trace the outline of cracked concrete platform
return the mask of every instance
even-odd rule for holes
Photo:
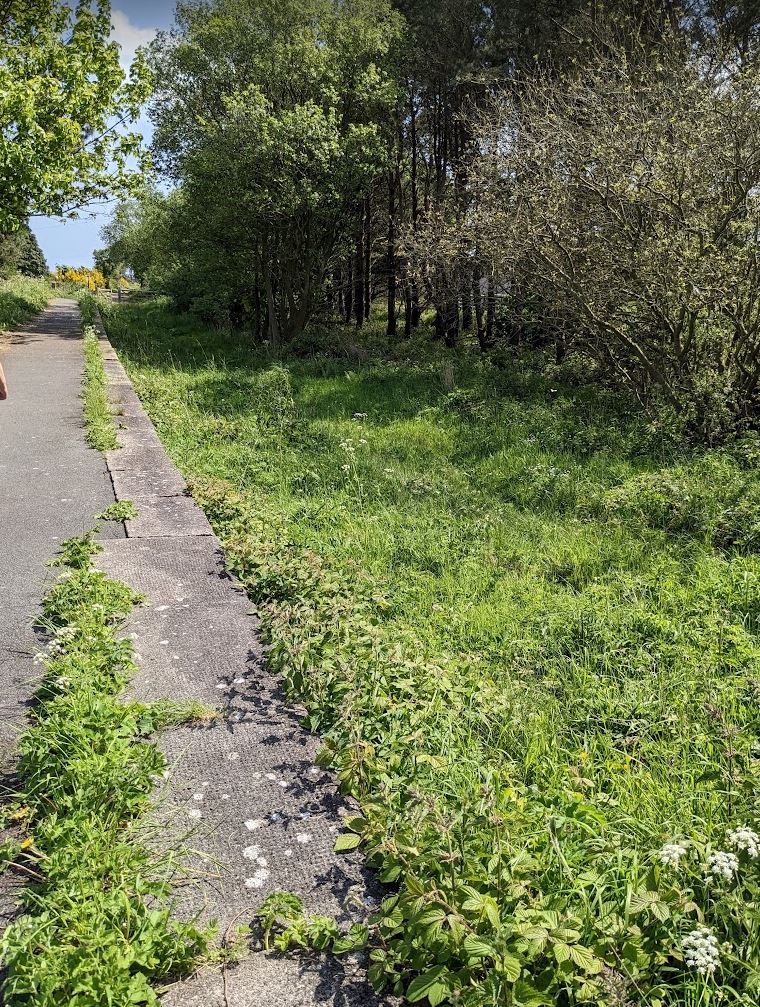
[[[126,523],[127,539],[107,543],[97,560],[102,569],[145,594],[147,606],[136,609],[124,631],[133,641],[139,670],[127,688],[129,697],[149,702],[162,697],[199,701],[222,711],[214,725],[187,726],[163,732],[158,739],[169,766],[169,775],[156,800],[155,823],[164,839],[187,851],[186,863],[195,882],[177,887],[175,912],[183,918],[217,919],[221,935],[251,923],[257,906],[274,890],[292,890],[303,897],[308,911],[332,914],[347,923],[363,919],[382,893],[363,865],[360,853],[336,854],[333,846],[344,816],[357,810],[339,795],[335,778],[314,763],[320,742],[300,726],[300,711],[287,702],[276,679],[267,672],[262,646],[246,595],[225,570],[222,549],[200,509],[186,493],[184,480],[158,443],[154,428],[116,365],[108,367],[111,402],[120,411],[118,437],[124,447],[105,454],[117,498],[133,500],[140,516]],[[207,970],[167,989],[161,998],[167,1007],[311,1007],[322,1004],[337,1007],[379,1007],[396,1001],[376,997],[366,982],[365,959],[255,952],[238,965]],[[115,358],[99,327],[108,360]]]

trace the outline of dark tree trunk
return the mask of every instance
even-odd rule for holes
[[[485,344],[487,348],[493,345],[493,335],[495,316],[496,301],[494,280],[492,276],[487,277],[487,298],[486,321]]]
[[[255,341],[261,340],[262,320],[261,288],[257,278],[254,295],[254,333]]]
[[[388,171],[388,211],[387,256],[387,322],[386,335],[395,336],[397,332],[396,309],[396,272],[397,268],[395,230],[396,200],[397,176],[395,171]]]
[[[337,309],[338,315],[342,317],[344,313],[344,296],[342,270],[336,269],[333,274],[333,284],[336,295]]]
[[[458,300],[452,299],[446,303],[444,310],[445,328],[445,342],[448,348],[454,348],[457,344],[460,332],[460,317]]]
[[[481,351],[486,350],[485,337],[485,333],[482,301],[480,289],[480,278],[477,270],[473,272],[472,283],[472,299],[473,303],[477,337]]]
[[[344,317],[346,324],[350,323],[353,310],[353,281],[352,262],[350,257],[347,262],[346,276],[346,280],[344,288]]]
[[[355,245],[354,268],[354,312],[357,329],[362,326],[365,318],[364,291],[364,260],[363,235],[363,220],[356,234]]]
[[[461,325],[463,331],[471,331],[473,322],[472,301],[470,291],[466,289],[461,296]]]
[[[412,331],[412,310],[411,291],[408,283],[404,288],[404,333],[407,338],[409,337]]]
[[[370,317],[372,298],[371,250],[372,246],[372,228],[371,205],[371,196],[369,195],[365,198],[364,205],[364,232],[363,236],[364,246],[364,316],[366,320]]]

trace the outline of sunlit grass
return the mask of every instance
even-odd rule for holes
[[[277,550],[306,550],[319,556],[349,594],[381,596],[372,618],[385,648],[396,641],[420,660],[409,672],[409,692],[393,692],[396,712],[383,710],[374,736],[372,691],[349,699],[374,755],[344,770],[350,787],[361,791],[379,759],[392,777],[434,797],[442,813],[482,822],[485,781],[493,774],[542,807],[566,808],[576,800],[594,811],[587,828],[563,837],[563,855],[575,873],[572,881],[548,861],[538,888],[550,895],[573,890],[584,869],[606,870],[618,854],[646,864],[663,842],[681,835],[721,842],[727,826],[757,819],[759,560],[752,550],[735,548],[756,512],[736,516],[756,490],[755,441],[704,454],[681,451],[644,421],[630,402],[541,369],[540,360],[508,357],[494,363],[417,341],[357,360],[344,333],[335,336],[348,350],[276,362],[248,346],[244,337],[208,331],[153,305],[120,309],[111,316],[109,332],[173,458],[189,477],[225,480],[244,497],[257,524],[230,524],[212,491],[206,503],[221,535],[249,536],[257,563],[248,579],[280,577]],[[519,813],[508,826],[510,856],[527,845],[540,860],[536,814]],[[278,629],[316,661],[332,661],[331,653],[297,637],[297,589]],[[333,735],[328,706],[337,700],[316,664],[305,692]],[[409,810],[384,810],[386,830],[404,830]],[[435,690],[437,661],[454,689]],[[278,639],[277,600],[265,601]],[[317,613],[307,625],[311,634],[319,629]],[[418,765],[420,750],[435,761]],[[339,653],[350,660],[350,642]]]

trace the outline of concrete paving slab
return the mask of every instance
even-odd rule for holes
[[[155,497],[140,496],[135,501],[138,511],[138,517],[126,521],[127,538],[155,538],[212,535],[212,530],[204,513],[189,496]]]
[[[129,471],[133,472],[160,471],[168,473],[175,471],[175,467],[161,446],[145,447],[136,445],[131,447],[124,447],[105,452],[106,462],[111,473],[115,471]]]
[[[153,425],[148,416],[143,412],[136,412],[123,415],[116,416],[117,431],[131,431],[154,430]]]
[[[139,452],[146,451],[159,451],[164,452],[163,446],[153,426],[148,427],[142,423],[135,428],[117,426],[117,436],[120,450],[130,452],[133,456]]]
[[[228,717],[239,709],[240,696],[252,688],[251,678],[261,660],[261,650],[256,634],[256,622],[242,605],[232,607],[225,603],[202,603],[175,602],[136,608],[123,632],[135,642],[138,672],[129,683],[127,695],[138,701],[149,702],[169,696],[182,701],[198,700],[213,708],[219,708]]]
[[[145,412],[138,398],[131,385],[119,384],[114,384],[110,389],[109,394],[113,410],[116,415],[120,415],[134,412],[141,413]]]
[[[165,1007],[281,1007],[285,1003],[290,1007],[310,1007],[327,1004],[343,1007],[374,1007],[399,1003],[395,998],[382,998],[374,995],[364,979],[364,966],[357,963],[356,956],[335,957],[326,955],[282,954],[271,952],[257,954],[235,966],[212,970],[170,988],[161,999]],[[287,1001],[281,999],[283,990],[287,990]]]
[[[250,610],[250,603],[242,589],[238,588],[225,569],[223,555],[218,542],[214,537],[202,536],[184,540],[175,538],[155,539],[133,539],[105,543],[103,551],[95,557],[95,563],[112,577],[122,580],[148,595],[149,602],[154,607],[179,603],[211,605],[216,604],[236,605],[245,616]]]
[[[178,470],[159,471],[143,470],[117,470],[111,470],[111,477],[114,489],[118,499],[122,500],[129,499],[136,500],[148,497],[169,497],[182,495],[186,490],[186,483]]]

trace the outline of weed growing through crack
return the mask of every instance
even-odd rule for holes
[[[18,773],[22,790],[17,794],[15,818],[27,830],[27,838],[7,853],[31,880],[22,897],[26,913],[7,928],[0,945],[5,970],[4,1001],[10,1007],[91,1007],[107,1003],[115,1007],[159,1002],[151,983],[188,973],[206,949],[210,934],[191,924],[170,919],[170,881],[178,866],[172,853],[160,854],[144,845],[140,820],[149,805],[153,780],[166,769],[163,754],[144,736],[193,712],[174,704],[120,704],[118,696],[134,669],[130,641],[116,638],[115,631],[139,598],[129,587],[92,568],[89,560],[96,547],[90,535],[64,543],[60,560],[65,570],[44,601],[41,625],[50,633],[50,643],[40,658],[44,670],[31,725],[20,738]]]
[[[106,507],[104,511],[97,515],[97,519],[101,520],[116,521],[122,522],[135,519],[140,512],[132,500],[118,500]]]

